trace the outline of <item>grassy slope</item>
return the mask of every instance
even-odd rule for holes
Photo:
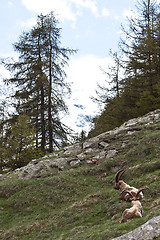
[[[151,218],[160,214],[160,186],[159,182],[160,174],[160,123],[147,129],[143,129],[131,135],[125,134],[114,139],[114,147],[119,150],[119,154],[113,159],[103,159],[99,161],[98,165],[83,165],[79,168],[62,171],[53,174],[51,173],[44,177],[27,180],[21,180],[13,175],[0,182],[0,239],[41,240],[47,239],[56,240],[106,240],[123,234],[132,230],[145,222]],[[151,189],[145,192],[145,198],[142,203],[144,211],[144,215],[142,219],[134,219],[127,223],[120,224],[119,221],[125,208],[130,206],[130,203],[120,202],[119,197],[119,192],[113,189],[114,183],[115,172],[113,171],[114,167],[120,168],[125,166],[130,167],[123,177],[128,184],[138,187],[147,186]],[[125,142],[125,147],[120,148],[120,142]]]

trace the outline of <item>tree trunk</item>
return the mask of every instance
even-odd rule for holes
[[[40,106],[41,122],[41,147],[42,151],[45,151],[46,140],[45,137],[45,118],[44,114],[45,113],[44,98],[44,89],[43,76],[42,67],[41,56],[40,39],[40,33],[39,36],[38,43],[39,57],[38,61],[39,75],[40,91]]]
[[[53,136],[52,121],[52,102],[51,98],[52,84],[52,48],[51,39],[49,39],[50,41],[50,49],[49,64],[49,87],[48,102],[48,120],[49,136],[49,152],[52,152],[53,150]],[[49,38],[51,37],[49,34]]]
[[[41,132],[42,136],[41,141],[41,146],[43,152],[45,149],[45,120],[44,113],[45,109],[44,104],[44,91],[43,82],[41,85]]]

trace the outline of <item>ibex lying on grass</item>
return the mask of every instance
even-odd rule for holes
[[[140,188],[135,196],[134,197],[131,193],[131,192],[126,191],[130,196],[131,197],[132,207],[128,209],[125,209],[122,215],[121,223],[126,222],[130,219],[135,218],[141,218],[143,214],[143,210],[140,200],[139,202],[140,194],[141,192],[147,188],[141,188],[141,190]]]
[[[137,196],[136,195],[138,191],[138,189],[127,184],[122,180],[120,180],[121,176],[123,175],[126,170],[121,170],[117,172],[115,179],[115,189],[120,190],[121,192],[121,196],[120,198],[121,200],[130,201],[131,195],[130,197],[129,191],[133,196]],[[139,199],[141,200],[143,198],[143,194],[141,191],[139,194]]]

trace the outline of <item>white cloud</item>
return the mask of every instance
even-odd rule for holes
[[[123,17],[134,18],[136,15],[136,13],[131,9],[124,9],[123,12]]]
[[[95,91],[97,87],[97,82],[100,83],[104,82],[105,77],[100,68],[106,69],[111,60],[110,58],[101,58],[94,55],[88,55],[77,58],[71,58],[69,66],[66,72],[67,74],[67,81],[73,83],[72,86],[72,96],[70,100],[68,101],[70,113],[70,116],[68,117],[65,116],[65,123],[68,124],[74,128],[74,130],[79,131],[79,133],[82,129],[81,128],[76,126],[80,115],[90,115],[94,116],[95,114],[99,112],[98,106],[90,99],[91,96],[95,96]],[[74,104],[78,105],[82,105],[85,109],[79,109],[81,108],[74,107]],[[86,125],[83,129],[87,131],[89,127],[86,123]]]
[[[73,21],[76,21],[77,17],[81,15],[82,15],[83,8],[84,9],[88,9],[92,13],[94,17],[107,16],[109,15],[109,13],[107,9],[105,8],[102,9],[102,13],[100,15],[100,12],[97,6],[97,1],[95,0],[47,0],[43,1],[35,0],[22,0],[22,2],[28,10],[33,11],[37,13],[47,13],[52,10],[53,11],[57,14],[57,18],[58,18],[62,21],[66,20],[65,19]]]
[[[12,7],[13,6],[13,2],[11,1],[9,1],[8,4],[9,7]]]
[[[108,17],[110,14],[109,10],[107,8],[103,8],[102,11],[102,16],[104,17]]]
[[[12,77],[11,76],[9,71],[5,69],[5,66],[4,68],[1,64],[0,67],[0,102],[5,101],[3,100],[7,100],[7,102],[10,101],[6,98],[9,97],[13,92],[13,91],[12,87],[8,86],[4,84],[3,79],[8,78]]]
[[[31,17],[33,18],[30,18],[26,21],[25,22],[23,21],[20,22],[21,26],[26,28],[30,28],[34,26],[34,24],[35,26],[37,22],[37,18],[35,17]]]
[[[35,11],[33,12],[40,13],[47,13],[52,10],[53,12],[54,10],[57,15],[58,13],[58,15],[61,20],[68,19],[74,21],[76,17],[76,15],[75,13],[71,11],[71,4],[70,0],[68,3],[66,0],[47,0],[43,1],[35,0],[22,0],[22,2],[28,10]]]
[[[4,78],[9,78],[10,76],[10,74],[8,70],[6,70],[6,68],[1,65],[0,66],[0,76]]]
[[[99,15],[98,12],[97,2],[93,0],[65,0],[69,3],[70,2],[74,4],[75,5],[77,9],[84,8],[89,9],[92,13],[93,15],[97,17]]]
[[[110,60],[109,58],[102,58],[92,55],[88,55],[81,57],[77,58],[73,58],[70,62],[69,66],[67,70],[67,77],[68,81],[73,82],[74,92],[74,99],[75,97],[76,99],[77,95],[79,96],[78,92],[83,92],[83,97],[81,93],[81,104],[85,105],[87,102],[88,97],[94,94],[95,88],[96,88],[96,84],[98,81],[102,81],[104,79],[104,75],[102,73],[100,69],[100,67],[104,67],[105,68]]]

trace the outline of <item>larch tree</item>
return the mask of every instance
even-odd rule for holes
[[[127,76],[124,88],[125,95],[128,91],[132,100],[134,99],[135,106],[137,106],[137,110],[139,107],[139,114],[143,114],[148,111],[155,109],[158,105],[153,105],[157,103],[157,78],[159,74],[158,67],[159,69],[159,52],[160,50],[158,42],[159,42],[159,35],[158,31],[159,27],[159,23],[157,19],[160,9],[158,4],[153,0],[140,0],[137,5],[138,11],[137,10],[138,16],[133,18],[129,18],[129,27],[126,31],[123,27],[124,34],[126,37],[121,42],[121,46],[122,52],[126,55],[127,59],[126,70]]]
[[[61,35],[61,29],[57,27],[58,22],[52,12],[46,15],[42,14],[38,16],[36,25],[28,32],[25,32],[20,36],[19,41],[14,44],[15,51],[19,53],[19,60],[13,63],[6,64],[6,67],[12,72],[13,76],[12,78],[5,80],[9,83],[12,83],[16,85],[16,92],[13,97],[16,99],[15,103],[16,109],[19,114],[24,113],[30,116],[36,131],[37,138],[36,145],[38,148],[40,146],[43,151],[47,150],[52,153],[53,149],[53,146],[59,146],[59,142],[62,142],[67,139],[67,127],[60,121],[60,112],[67,111],[67,107],[64,99],[69,92],[70,94],[70,86],[65,80],[66,75],[65,72],[65,67],[68,63],[70,55],[76,52],[76,50],[62,47],[60,39]]]
[[[160,100],[160,84],[159,82],[160,66],[160,6],[155,0],[139,0],[136,14],[129,18],[127,26],[122,26],[123,34],[119,45],[122,52],[122,57],[121,64],[124,68],[124,73],[121,80],[117,81],[118,85],[114,85],[115,89],[118,94],[114,94],[114,97],[106,101],[104,109],[100,116],[96,117],[94,122],[95,126],[90,135],[91,137],[118,126],[129,119],[142,115],[148,112],[159,108]],[[113,80],[116,82],[119,78],[114,70]],[[119,62],[115,62],[112,69],[118,71],[117,64]]]
[[[114,54],[112,51],[110,53],[112,58],[112,62],[104,69],[100,68],[105,77],[105,82],[102,84],[97,83],[96,95],[95,97],[91,97],[92,100],[97,103],[101,106],[101,104],[103,108],[104,104],[106,104],[107,105],[111,100],[112,99],[116,97],[118,98],[120,96],[121,88],[121,84],[122,80],[120,76],[120,73],[122,70],[121,58],[116,51]]]

